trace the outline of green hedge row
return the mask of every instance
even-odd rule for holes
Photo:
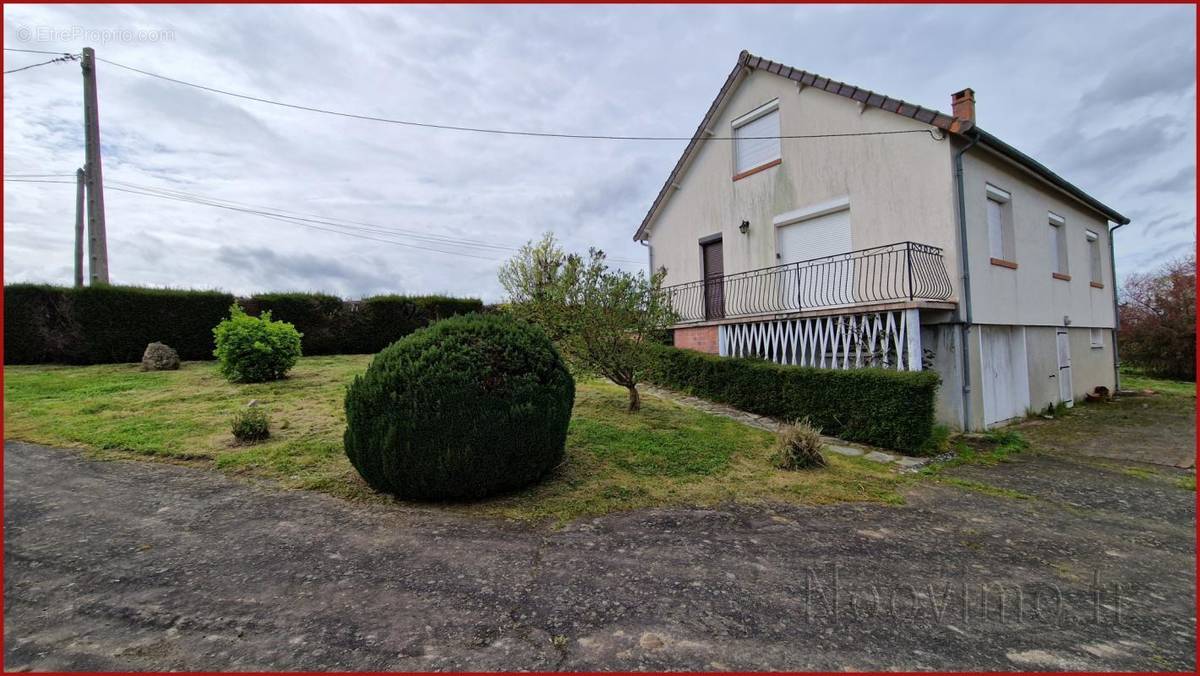
[[[785,420],[808,419],[827,434],[846,439],[908,452],[923,452],[930,442],[934,427],[935,397],[940,378],[932,371],[906,372],[883,369],[862,369],[840,370],[777,365],[763,360],[721,357],[667,346],[652,345],[656,358],[647,378],[650,382],[757,414]]]
[[[221,292],[110,286],[75,288],[44,285],[17,284],[4,287],[4,360],[5,364],[64,363],[79,364],[137,362],[149,342],[159,341],[175,348],[184,360],[213,359],[213,328],[226,316],[235,296]],[[438,319],[482,310],[482,301],[438,296],[380,296],[349,302],[330,295],[303,293],[273,293],[236,300],[253,316],[270,309],[274,319],[293,323],[303,334],[302,350],[309,355],[377,352],[392,342]]]
[[[211,359],[213,348],[212,329],[226,314],[235,297],[228,293],[112,286],[73,288],[19,284],[4,286],[4,355],[6,364],[43,363],[47,362],[81,364],[131,362],[140,361],[147,343],[160,341],[176,349],[182,359]]]

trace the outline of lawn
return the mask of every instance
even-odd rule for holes
[[[1053,421],[1035,418],[1013,427],[1036,449],[1067,452],[1079,456],[1145,463],[1149,465],[1177,465],[1187,468],[1194,459],[1196,388],[1194,383],[1153,378],[1136,371],[1123,369],[1121,375],[1121,390],[1150,391],[1154,394],[1121,396],[1109,403],[1078,403],[1071,409],[1059,413]]]
[[[290,488],[316,490],[354,500],[387,501],[362,483],[342,452],[344,387],[369,364],[370,355],[302,358],[288,379],[270,384],[232,385],[219,376],[213,363],[186,362],[178,372],[141,372],[136,364],[78,367],[56,366],[5,366],[5,438],[84,448],[98,458],[141,458],[203,466],[252,479],[270,479]],[[627,509],[658,506],[774,501],[815,504],[843,501],[901,502],[899,490],[905,480],[887,468],[862,460],[828,453],[829,467],[820,471],[786,472],[772,468],[769,459],[775,437],[769,433],[649,395],[641,413],[626,413],[624,390],[603,382],[580,382],[568,438],[566,461],[541,484],[526,490],[477,503],[446,505],[448,509],[516,519],[561,521]],[[256,399],[272,416],[272,439],[249,447],[235,444],[228,425],[232,412]]]

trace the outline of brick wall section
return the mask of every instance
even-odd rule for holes
[[[679,329],[674,330],[674,346],[677,347],[715,355],[719,353],[718,342],[718,326],[705,326]]]

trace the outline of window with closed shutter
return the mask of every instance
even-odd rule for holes
[[[996,200],[989,198],[987,202],[987,215],[990,257],[1001,259],[1005,259],[1003,229],[1003,204]]]
[[[1051,212],[1047,215],[1050,229],[1050,245],[1053,267],[1053,272],[1065,275],[1069,274],[1067,251],[1067,243],[1065,229],[1065,219]]]
[[[740,174],[773,161],[780,159],[780,123],[779,112],[777,108],[734,127],[735,147],[735,174]]]
[[[1098,234],[1089,230],[1086,234],[1089,252],[1090,274],[1091,281],[1097,283],[1102,283],[1102,271],[1101,254]]]

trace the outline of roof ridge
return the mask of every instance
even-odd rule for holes
[[[971,131],[986,138],[989,146],[997,150],[1118,222],[1129,222],[1126,218],[1060,177],[1041,164],[978,128],[972,121],[915,104],[767,59],[742,49],[735,66],[727,78],[655,199],[634,236],[634,240],[643,240],[650,223],[656,215],[671,187],[677,185],[680,174],[685,168],[694,148],[710,134],[709,126],[727,95],[742,76],[753,70],[761,70],[797,82],[801,88],[812,87],[857,101],[860,105],[873,107],[907,117],[954,134],[966,134]]]

